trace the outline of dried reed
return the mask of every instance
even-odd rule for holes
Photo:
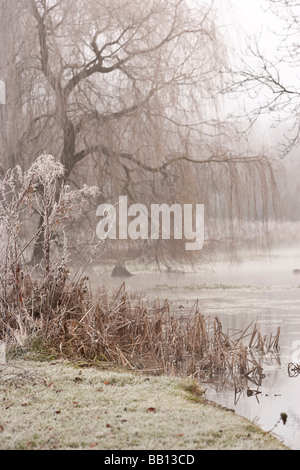
[[[53,299],[46,323],[42,314],[43,284],[37,290],[37,283],[33,284],[30,301],[24,302],[24,319],[11,317],[6,324],[6,328],[23,329],[31,325],[31,330],[57,354],[71,359],[78,358],[90,361],[111,361],[132,369],[136,369],[158,374],[195,375],[199,373],[202,378],[212,378],[221,374],[238,375],[255,380],[255,376],[261,374],[260,366],[249,352],[256,351],[263,353],[278,351],[279,329],[276,335],[263,336],[255,323],[239,334],[238,340],[225,333],[219,319],[206,318],[199,312],[197,303],[187,319],[183,320],[172,315],[169,303],[156,301],[150,307],[137,295],[129,297],[124,283],[116,294],[109,293],[106,288],[100,289],[95,299],[85,286],[85,278],[77,283],[65,281],[61,284],[54,280],[46,287],[51,290]],[[247,332],[252,327],[252,333]]]
[[[102,288],[95,298],[87,289],[84,274],[78,270],[76,278],[70,280],[67,267],[68,253],[56,262],[51,253],[51,244],[59,228],[63,229],[65,221],[79,212],[85,200],[97,193],[95,187],[74,191],[61,185],[57,199],[58,184],[64,169],[50,156],[42,156],[36,161],[28,172],[23,174],[20,167],[8,172],[0,183],[0,340],[17,343],[22,346],[35,338],[52,349],[55,353],[68,358],[82,358],[93,361],[98,360],[112,361],[127,367],[155,373],[191,375],[198,375],[202,378],[213,378],[220,374],[237,374],[259,382],[261,374],[261,367],[250,353],[255,350],[264,353],[278,350],[280,330],[273,336],[263,336],[255,323],[250,325],[235,338],[224,332],[218,317],[212,321],[200,314],[198,302],[186,321],[182,320],[172,313],[169,303],[156,301],[150,307],[137,296],[129,297],[124,284],[115,295]],[[40,208],[43,221],[41,228],[44,234],[42,246],[44,258],[40,265],[40,278],[33,277],[33,269],[26,263],[24,254],[30,245],[35,245],[40,239],[40,229],[23,248],[20,239],[20,228],[25,215],[35,205]]]

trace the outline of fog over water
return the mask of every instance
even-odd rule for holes
[[[265,357],[262,383],[258,386],[249,380],[245,388],[236,394],[230,383],[202,383],[207,397],[258,423],[266,431],[272,430],[292,449],[300,449],[300,374],[290,377],[288,363],[300,364],[300,150],[297,144],[282,159],[282,144],[298,127],[299,66],[278,59],[284,45],[282,23],[265,7],[271,4],[265,0],[226,0],[214,3],[203,17],[204,29],[194,33],[194,8],[185,8],[199,5],[198,0],[178,1],[154,2],[158,10],[140,1],[112,2],[95,2],[59,1],[41,17],[39,10],[44,2],[32,1],[40,7],[27,12],[22,23],[7,0],[0,0],[0,38],[5,45],[0,52],[0,71],[6,84],[8,101],[0,88],[0,117],[5,124],[0,127],[0,162],[4,169],[20,164],[28,168],[43,151],[52,155],[66,167],[65,182],[77,188],[87,185],[98,187],[97,199],[69,229],[68,247],[62,242],[55,247],[64,268],[69,257],[60,254],[71,246],[78,261],[80,249],[86,250],[90,239],[96,235],[96,206],[104,201],[116,206],[116,199],[127,194],[131,202],[149,207],[153,203],[204,204],[210,244],[205,241],[202,261],[176,270],[183,257],[176,242],[164,253],[167,244],[150,244],[140,252],[140,241],[133,245],[109,244],[108,254],[88,268],[92,291],[105,284],[110,289],[119,289],[124,282],[128,291],[140,293],[145,301],[168,299],[173,316],[185,319],[197,304],[203,316],[220,319],[224,329],[232,334],[256,322],[264,335],[281,330],[279,354]],[[52,245],[60,241],[56,233],[65,222],[63,206],[47,246],[43,237],[45,214],[37,188],[34,210],[23,225],[21,245],[26,246],[29,239],[35,242],[24,256],[25,264],[38,265]],[[280,91],[281,82],[296,89],[296,101],[290,101],[290,90],[284,98],[289,105],[291,121],[285,113],[285,103],[264,106],[268,95]],[[110,276],[117,262],[123,262],[133,275],[125,279]],[[280,81],[274,85],[267,75],[260,77],[257,71],[264,62]],[[249,88],[242,71],[246,61],[252,75]],[[241,81],[237,90],[228,78],[238,76]],[[174,268],[174,272],[157,270],[158,263]],[[52,191],[53,201],[57,201],[58,187],[55,182]],[[288,415],[286,424],[280,421],[281,412]],[[266,80],[258,93],[256,87],[260,80]],[[14,227],[17,241],[19,227]],[[171,29],[165,38],[164,28]],[[260,109],[255,118],[254,108]]]
[[[229,385],[218,386],[211,384],[203,384],[203,388],[207,388],[206,397],[217,402],[256,422],[264,429],[269,431],[276,425],[283,411],[289,416],[285,426],[281,421],[273,431],[289,446],[294,449],[300,449],[300,411],[299,407],[300,377],[289,377],[287,364],[298,358],[300,364],[300,348],[298,355],[297,350],[300,345],[300,275],[294,274],[292,270],[300,268],[300,245],[299,248],[277,250],[269,256],[245,260],[237,264],[217,263],[194,267],[193,272],[176,273],[136,271],[132,277],[126,280],[126,290],[143,292],[146,298],[168,299],[175,314],[183,317],[191,311],[197,300],[199,309],[204,316],[217,317],[222,321],[224,331],[244,330],[251,322],[258,320],[258,326],[263,334],[275,333],[279,326],[281,330],[279,355],[272,357],[268,356],[264,365],[264,378],[260,388],[248,381],[248,388],[259,391],[259,395],[247,396],[247,386],[242,392],[237,403],[234,391]],[[122,284],[123,280],[111,278],[109,273],[103,274],[103,266],[94,266],[93,286],[105,283],[117,288]]]

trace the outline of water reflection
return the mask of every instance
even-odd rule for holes
[[[168,298],[176,315],[183,319],[187,316],[198,299],[202,315],[214,317],[218,317],[222,323],[224,330],[231,334],[242,330],[248,325],[258,319],[259,329],[268,335],[281,327],[279,354],[266,355],[263,362],[258,356],[253,357],[253,369],[247,376],[239,379],[228,376],[204,378],[203,386],[206,390],[206,397],[256,422],[267,431],[271,430],[291,448],[300,450],[300,375],[298,367],[289,366],[290,362],[297,366],[299,361],[294,361],[295,349],[293,344],[300,342],[300,277],[292,271],[300,266],[300,255],[282,253],[265,262],[250,260],[237,266],[229,267],[222,264],[202,267],[186,274],[139,272],[128,266],[134,276],[126,280],[127,289],[133,291],[142,291],[148,297],[164,299]],[[103,273],[103,266],[95,266],[92,275],[93,286],[105,283],[113,288],[118,288],[123,281],[110,276],[110,272]],[[283,412],[288,416],[285,425],[280,417]]]

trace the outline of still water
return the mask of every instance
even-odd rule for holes
[[[127,290],[142,291],[149,296],[163,299],[168,298],[174,306],[184,307],[184,311],[190,311],[197,299],[203,316],[219,317],[225,330],[244,329],[253,321],[258,319],[258,326],[262,333],[268,334],[281,328],[280,343],[280,350],[277,358],[270,358],[264,366],[264,378],[260,387],[250,384],[251,389],[260,392],[248,397],[247,388],[237,397],[232,389],[225,386],[220,388],[210,384],[203,384],[203,388],[207,388],[206,397],[222,405],[235,410],[237,414],[244,416],[260,425],[266,431],[272,430],[290,448],[300,450],[300,376],[290,377],[287,368],[288,362],[300,363],[300,276],[293,273],[293,269],[300,268],[300,253],[287,253],[274,254],[271,259],[251,260],[232,266],[220,263],[199,268],[192,272],[180,273],[136,272],[133,277],[126,279]],[[123,281],[101,273],[101,267],[94,267],[94,273],[99,284],[104,283],[111,287],[119,287]],[[286,424],[278,421],[282,412],[288,415]]]

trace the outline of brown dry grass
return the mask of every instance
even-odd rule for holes
[[[124,284],[115,295],[102,288],[95,297],[86,286],[84,259],[73,279],[69,279],[67,241],[65,235],[62,247],[62,254],[56,261],[52,251],[52,243],[63,230],[67,221],[79,215],[87,201],[98,194],[97,188],[85,188],[74,191],[60,182],[65,172],[62,165],[57,163],[53,157],[44,155],[38,158],[27,173],[23,173],[20,168],[8,171],[0,185],[0,340],[23,346],[34,341],[44,345],[56,355],[69,358],[82,358],[89,361],[102,360],[110,361],[132,369],[138,369],[158,374],[193,375],[202,378],[212,378],[221,373],[249,377],[258,382],[262,373],[261,366],[249,352],[257,350],[261,353],[278,350],[279,331],[273,336],[263,336],[255,323],[233,337],[223,331],[223,327],[218,318],[212,320],[203,316],[197,303],[187,319],[181,322],[171,310],[169,303],[156,301],[150,306],[138,296],[129,297]],[[22,242],[19,232],[35,206],[39,209],[41,226],[29,242]],[[33,254],[38,246],[44,257],[38,265],[31,268],[24,257],[31,246]],[[87,263],[92,254],[87,251]]]
[[[249,325],[246,329],[232,336],[225,332],[219,319],[205,318],[200,312],[197,302],[186,320],[181,319],[173,315],[168,301],[156,301],[150,305],[137,295],[129,296],[124,283],[117,293],[111,293],[104,287],[94,297],[86,287],[86,278],[71,282],[66,277],[51,279],[46,286],[37,281],[28,284],[25,279],[18,289],[18,296],[22,302],[22,315],[16,315],[11,307],[6,313],[6,321],[0,324],[1,337],[9,336],[20,341],[20,337],[27,338],[30,342],[32,338],[45,345],[51,353],[65,358],[92,361],[110,361],[132,369],[137,369],[156,374],[181,375],[186,376],[193,375],[203,379],[211,378],[221,374],[228,374],[232,376],[248,377],[262,374],[262,368],[253,355],[254,350],[260,353],[277,352],[280,330],[275,335],[263,336],[256,323]]]

